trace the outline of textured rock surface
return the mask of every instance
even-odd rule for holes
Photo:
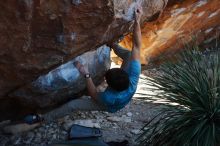
[[[115,40],[121,35],[130,31],[131,30],[134,8],[138,4],[142,5],[144,9],[144,20],[148,19],[155,14],[158,13],[166,6],[167,0],[83,0],[9,0],[0,4],[1,13],[0,14],[0,67],[0,113],[4,112],[6,108],[11,107],[15,109],[15,113],[17,113],[17,109],[20,109],[20,104],[25,105],[32,105],[38,102],[38,106],[41,99],[44,99],[44,93],[41,98],[37,99],[35,94],[37,89],[32,90],[24,91],[34,80],[60,65],[83,53],[97,48],[107,42]],[[54,104],[61,101],[55,98],[60,95],[55,92],[51,92],[51,96],[54,97],[53,102],[48,101],[42,106],[46,106],[51,103]],[[33,103],[29,103],[33,97],[34,95]],[[21,93],[25,95],[21,99]],[[38,95],[42,93],[41,90]],[[29,97],[26,95],[32,95]]]
[[[84,91],[85,87],[86,87],[85,83],[86,83],[85,79],[74,66],[72,62],[78,61],[82,63],[83,65],[88,66],[88,69],[93,79],[95,84],[99,84],[103,79],[104,74],[110,67],[110,48],[105,45],[103,45],[96,50],[87,52],[60,66],[46,74],[41,76],[34,81],[19,88],[15,90],[9,94],[9,100],[12,101],[8,103],[6,102],[1,102],[0,111],[4,116],[0,116],[0,120],[6,118],[4,117],[8,115],[13,116],[11,118],[16,117],[20,115],[39,112],[43,112],[42,109],[46,110],[50,110],[50,108],[55,107],[67,101],[75,98],[80,97],[80,92]],[[6,114],[5,111],[9,111]]]
[[[95,51],[91,51],[83,54],[53,70],[48,73],[48,74],[40,76],[37,80],[23,87],[12,92],[9,96],[14,97],[24,102],[21,103],[27,107],[44,108],[55,105],[58,103],[61,103],[67,100],[74,98],[74,94],[75,95],[81,91],[83,91],[86,87],[85,83],[86,83],[85,79],[78,71],[73,64],[74,61],[78,61],[87,66],[95,84],[99,84],[103,79],[104,74],[110,67],[110,48],[104,45],[104,46],[100,47]]]
[[[143,39],[142,38],[143,45],[142,51],[141,56],[142,54],[142,63],[152,62],[156,63],[168,55],[168,56],[173,55],[174,51],[183,48],[182,46],[183,42],[188,42],[192,41],[193,36],[197,36],[197,43],[205,45],[205,48],[211,42],[219,35],[220,31],[220,0],[210,0],[212,1],[204,0],[185,0],[183,1],[169,1],[168,5],[162,14],[159,19],[146,23],[142,29]],[[122,45],[128,48],[131,48],[131,37],[128,35],[122,43]]]

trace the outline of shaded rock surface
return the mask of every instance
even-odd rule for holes
[[[36,80],[30,84],[26,85],[26,86],[16,90],[9,95],[12,97],[18,97],[16,98],[22,100],[24,105],[29,106],[36,106],[36,108],[45,108],[56,104],[66,100],[71,99],[79,92],[86,88],[85,82],[85,78],[80,74],[73,64],[76,61],[80,61],[83,65],[87,66],[92,78],[93,78],[95,84],[102,83],[104,74],[110,67],[110,48],[104,45],[104,46],[100,47],[95,51],[91,51],[83,54],[70,61],[51,71],[47,74],[41,76]]]
[[[14,91],[8,96],[15,97],[11,99],[12,101],[8,108],[7,105],[9,104],[1,103],[5,106],[0,107],[3,116],[0,117],[0,119],[4,119],[5,117],[9,116],[10,119],[19,115],[21,116],[27,114],[34,113],[38,113],[45,112],[41,109],[48,110],[54,107],[58,106],[60,104],[78,97],[77,94],[85,89],[86,85],[84,84],[86,83],[85,79],[78,71],[73,64],[76,61],[80,61],[83,65],[88,66],[89,73],[90,72],[95,84],[99,84],[103,80],[103,76],[106,71],[110,68],[110,48],[104,45],[105,46],[100,47],[96,50],[85,53],[62,65],[51,71],[47,74],[41,76],[36,80]],[[10,110],[14,109],[15,113]],[[6,113],[5,111],[10,111]]]
[[[139,4],[143,6],[144,10],[144,15],[143,20],[145,20],[157,13],[160,13],[164,8],[166,6],[167,0],[83,0],[10,0],[0,4],[1,13],[0,16],[0,75],[0,111],[2,114],[8,108],[14,108],[13,115],[17,115],[18,113],[17,109],[21,109],[21,107],[30,105],[34,109],[39,106],[46,107],[62,102],[64,102],[65,98],[59,98],[61,89],[66,92],[71,91],[67,88],[61,87],[58,92],[51,91],[49,94],[48,89],[41,97],[42,89],[40,92],[32,86],[35,80],[60,65],[65,63],[75,57],[80,55],[85,52],[96,49],[106,43],[117,39],[121,35],[130,32],[132,28],[132,23],[134,11],[134,7]],[[53,99],[45,99],[45,98],[53,96]],[[42,104],[38,103],[42,100]]]

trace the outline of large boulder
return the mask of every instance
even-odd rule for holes
[[[60,66],[46,74],[41,76],[37,79],[29,84],[20,88],[9,94],[10,97],[15,97],[21,101],[23,105],[27,107],[38,108],[46,108],[69,100],[78,97],[77,93],[84,90],[86,87],[86,81],[85,79],[74,66],[74,62],[77,61],[81,62],[83,65],[87,66],[93,80],[96,85],[100,84],[106,71],[110,68],[110,48],[105,45],[101,47],[94,51],[87,52]]]
[[[63,96],[70,96],[73,94],[72,89],[66,88],[61,92],[59,87],[59,92],[49,91],[42,94],[42,90],[34,89],[33,83],[39,83],[40,78],[45,75],[50,71],[85,52],[96,49],[104,44],[118,39],[123,34],[129,33],[132,29],[132,24],[134,9],[137,5],[142,5],[144,10],[144,15],[143,20],[147,20],[156,14],[162,13],[161,12],[167,4],[167,0],[8,0],[0,3],[1,14],[0,12],[0,67],[0,113],[5,113],[6,108],[13,108],[16,114],[21,105],[30,106],[33,108],[50,106],[67,100]],[[65,91],[70,94],[59,95]],[[74,93],[79,91],[77,89]],[[99,74],[97,72],[93,74]],[[48,99],[46,99],[52,97],[54,98]]]
[[[141,55],[143,64],[154,63],[160,63],[168,58],[172,57],[173,54],[183,48],[184,43],[191,42],[199,44],[205,47],[203,48],[209,47],[216,44],[215,41],[219,36],[220,32],[220,0],[213,0],[209,1],[203,0],[190,0],[178,1],[170,0],[167,7],[162,14],[159,19],[155,19],[151,22],[146,22],[142,28],[142,36],[143,34],[142,43],[143,41],[142,51]],[[122,45],[130,49],[132,45],[132,39],[130,35],[123,40]]]

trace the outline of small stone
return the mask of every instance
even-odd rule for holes
[[[65,135],[69,134],[65,131],[60,132],[64,135]]]
[[[50,122],[49,127],[52,127],[53,125],[53,123],[51,123]]]
[[[37,138],[36,138],[32,141],[35,143],[40,143],[41,141],[41,139]]]
[[[58,129],[58,125],[55,124],[51,127],[54,129]]]
[[[27,135],[28,138],[33,138],[35,136],[34,132],[28,132]]]
[[[68,136],[66,135],[61,135],[60,138],[60,140],[67,140],[68,138]]]
[[[125,118],[127,117],[127,115],[123,115],[120,117]]]
[[[110,113],[106,112],[104,112],[102,113],[108,115]]]
[[[133,114],[130,112],[128,112],[127,115],[128,117],[132,117]]]
[[[114,126],[118,126],[117,123],[113,123]]]
[[[82,125],[80,126],[90,127],[101,128],[100,124],[98,123],[92,122],[94,121],[90,119],[88,120],[76,120],[75,119],[74,124]]]
[[[59,119],[59,120],[63,120],[61,121],[65,122],[71,119],[69,115],[68,115],[64,117]]]
[[[133,134],[129,133],[127,133],[126,136],[128,138],[132,138],[133,136]]]
[[[102,123],[104,120],[101,118],[96,118],[98,123]]]
[[[29,138],[31,139],[23,140],[23,143],[27,144],[31,144],[31,143],[33,139],[34,138]]]
[[[131,133],[136,135],[140,134],[140,130],[138,129],[134,129],[130,131],[132,132]]]
[[[49,135],[51,135],[55,133],[55,129],[48,129],[50,130],[46,133]]]
[[[131,123],[132,121],[130,117],[125,117],[127,118],[123,118],[123,121],[127,123]]]
[[[81,0],[72,0],[72,4],[76,5],[77,6],[82,3]]]
[[[52,138],[53,140],[57,139],[57,135],[55,134],[53,134]]]
[[[101,128],[100,124],[98,123],[94,123],[94,126],[93,127],[97,128]]]
[[[20,144],[21,140],[21,137],[18,137],[18,138],[14,140],[13,144],[16,145]]]
[[[35,138],[40,139],[41,139],[42,136],[41,133],[36,133],[36,134]]]
[[[112,117],[107,117],[108,120],[113,122],[117,122],[121,121],[121,118],[119,117],[114,116]]]
[[[91,111],[92,114],[98,114],[98,111]]]
[[[42,127],[41,127],[37,130],[40,132],[44,132],[46,130]]]
[[[80,117],[84,119],[85,118],[86,118],[85,114],[83,113],[82,112],[80,116],[82,116]]]

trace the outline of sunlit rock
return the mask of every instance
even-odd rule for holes
[[[216,39],[219,35],[220,31],[220,1],[218,0],[206,1],[208,0],[187,0],[183,1],[170,1],[167,8],[163,12],[159,19],[151,22],[146,22],[142,28],[142,34],[143,36],[142,41],[143,43],[141,56],[143,64],[147,64],[150,62],[159,63],[167,57],[171,57],[177,51],[183,48],[183,44],[189,42],[196,40],[196,44],[201,44],[205,47],[210,47],[210,43]],[[131,36],[127,36],[121,44],[125,47],[131,48],[132,44],[132,40]]]

